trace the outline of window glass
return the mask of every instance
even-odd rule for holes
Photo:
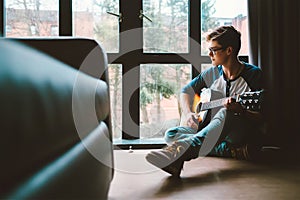
[[[114,15],[108,13],[119,14],[119,0],[73,0],[73,35],[78,36],[86,37],[96,39],[104,48],[108,52],[114,53],[119,51],[119,19]]]
[[[6,37],[38,37],[57,36],[59,32],[53,32],[52,27],[58,27],[58,0],[34,0],[36,1],[29,0],[25,0],[21,1],[17,0],[6,0]]]
[[[208,51],[207,46],[205,39],[205,34],[211,30],[219,26],[224,25],[231,25],[241,32],[242,35],[241,38],[242,45],[241,46],[240,55],[248,55],[248,23],[247,4],[247,0],[201,0],[201,38],[202,48],[201,50],[203,55],[208,55]]]
[[[180,119],[179,95],[180,95],[181,88],[191,80],[191,65],[187,64],[142,64],[140,70],[140,138],[163,138],[165,132],[168,128],[179,125]]]
[[[109,64],[108,67],[109,73],[110,95],[112,126],[113,139],[120,139],[122,134],[122,65],[118,64]]]
[[[56,25],[52,25],[51,28],[51,36],[55,36],[59,35],[59,27]]]
[[[143,3],[143,11],[141,16],[146,15],[143,18],[143,36],[144,34],[143,48],[145,53],[186,53],[188,52],[188,13],[189,7],[188,0],[144,0]]]
[[[206,64],[202,63],[204,64],[201,64],[201,72],[202,72],[212,67],[214,66],[210,63],[208,64],[205,63]]]

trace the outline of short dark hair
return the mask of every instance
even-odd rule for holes
[[[241,33],[232,26],[221,26],[214,30],[206,36],[206,40],[209,41],[217,41],[222,47],[226,48],[229,46],[233,47],[233,51],[237,56],[239,52],[241,47]]]

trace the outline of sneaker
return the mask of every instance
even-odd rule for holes
[[[232,158],[234,158],[240,160],[247,160],[252,161],[259,157],[260,155],[260,151],[259,147],[252,145],[247,144],[245,145],[235,146],[231,146],[230,149]]]
[[[179,177],[181,172],[183,168],[184,161],[188,161],[190,160],[198,157],[200,146],[194,147],[185,142],[181,142],[177,141],[178,142],[175,142],[171,145],[161,150],[157,151],[152,151],[146,155],[146,160],[153,165],[159,168],[175,177]]]

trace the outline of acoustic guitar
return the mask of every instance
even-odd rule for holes
[[[197,118],[200,123],[204,121],[207,115],[208,111],[213,109],[222,107],[226,101],[229,97],[228,97],[216,99],[213,98],[219,95],[214,95],[215,91],[212,90],[208,88],[206,88],[201,91],[201,95],[195,95],[192,106],[192,110],[195,114],[196,120]],[[236,101],[242,105],[244,109],[248,110],[259,111],[261,108],[261,104],[264,90],[259,90],[261,91],[254,91],[246,92],[241,94],[237,94],[230,97],[235,99]],[[182,118],[181,121],[180,126],[185,125],[184,121],[187,121]]]

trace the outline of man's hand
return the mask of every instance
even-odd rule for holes
[[[187,126],[188,126],[196,130],[198,129],[198,125],[199,125],[198,119],[195,113],[191,112],[187,114],[186,117],[186,122]]]
[[[235,99],[231,98],[228,98],[224,105],[226,108],[227,109],[234,112],[235,113],[242,114],[248,118],[254,120],[260,121],[263,120],[263,117],[261,113],[256,111],[247,110],[243,108],[241,104],[236,102]]]
[[[227,110],[237,113],[243,113],[245,111],[240,103],[237,103],[234,98],[229,97],[226,101],[224,105]]]
[[[188,126],[196,130],[198,130],[198,127],[199,123],[197,115],[193,112],[191,111],[190,106],[190,98],[192,98],[188,95],[190,94],[182,93],[180,95],[180,102],[182,109],[182,116],[180,124],[182,126]]]

